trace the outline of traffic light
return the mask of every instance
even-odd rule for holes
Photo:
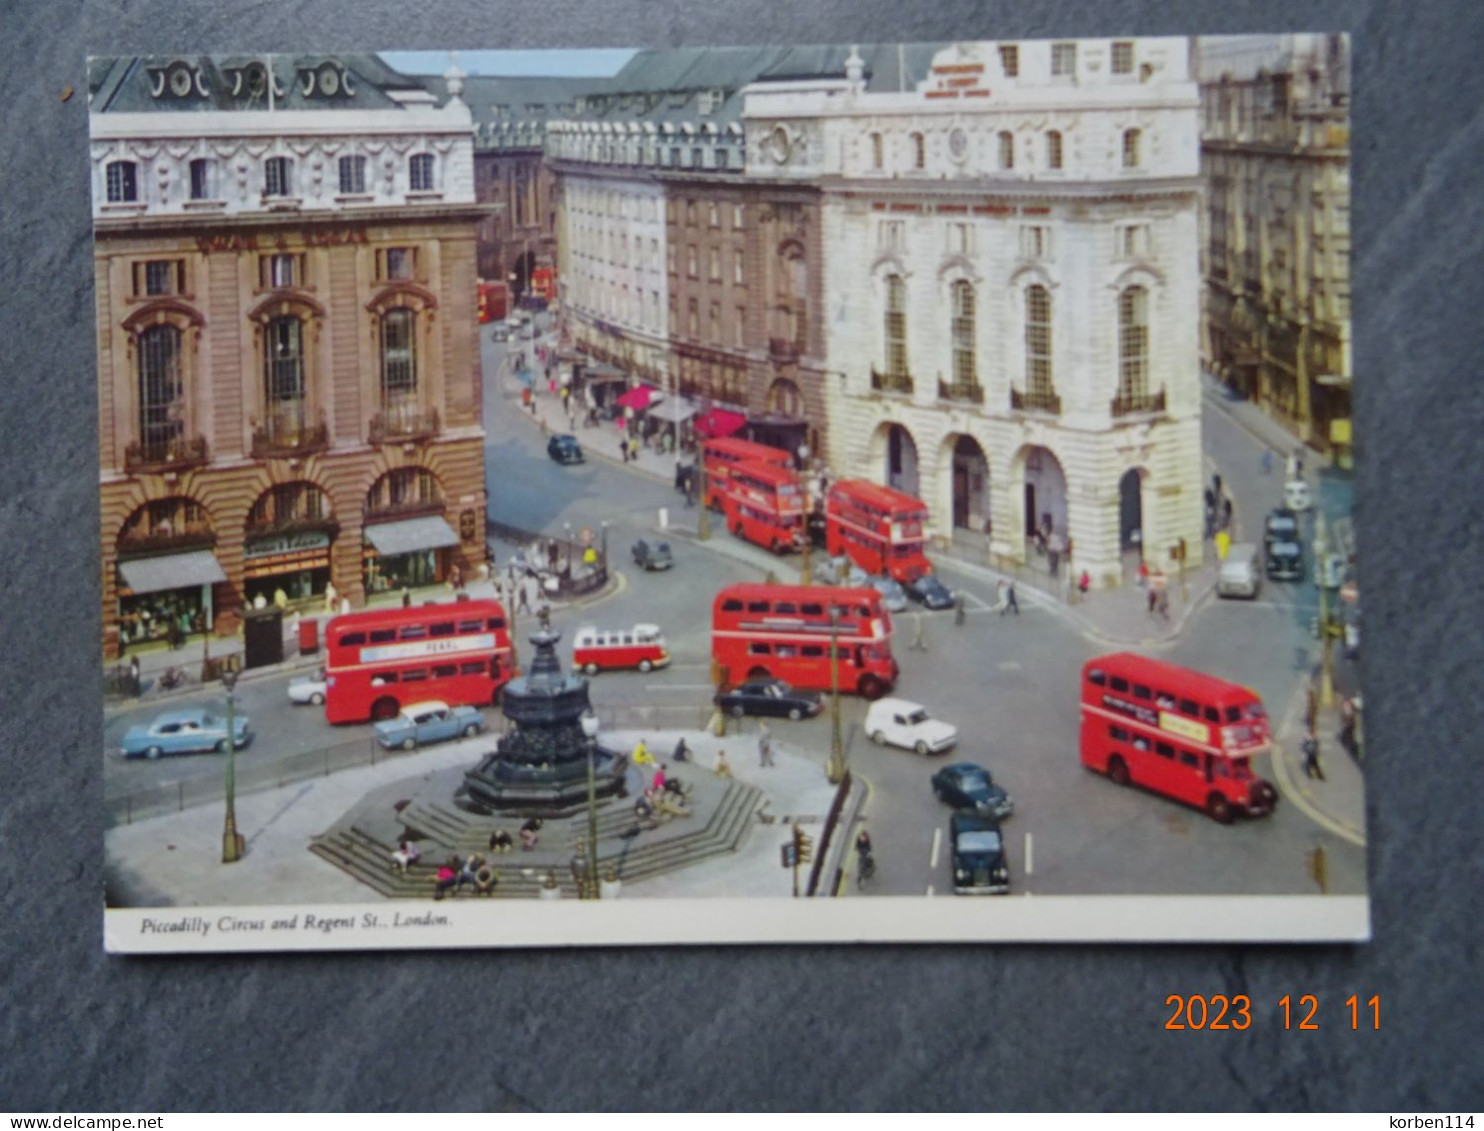
[[[794,825],[794,841],[793,846],[799,863],[809,863],[812,859],[813,840],[805,834],[800,826]]]

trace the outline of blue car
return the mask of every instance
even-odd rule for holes
[[[931,779],[932,789],[937,798],[959,810],[967,810],[1001,819],[1009,817],[1013,811],[1013,801],[1004,789],[995,783],[989,770],[975,763],[961,762],[942,767]]]
[[[472,707],[464,706],[451,707],[442,701],[427,701],[404,707],[396,718],[375,723],[377,742],[385,748],[411,750],[420,745],[461,737],[470,737],[484,730],[484,717]]]
[[[125,757],[143,757],[155,759],[162,755],[211,751],[224,752],[228,749],[226,719],[201,708],[172,711],[159,715],[147,726],[130,727],[122,741],[122,752]],[[246,747],[253,737],[247,716],[236,715],[233,722],[234,740],[233,745],[237,750]]]

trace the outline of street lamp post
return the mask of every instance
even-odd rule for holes
[[[608,570],[608,536],[609,520],[602,520],[600,524],[601,532],[601,548],[602,562],[605,572]]]
[[[596,797],[596,775],[595,764],[597,744],[596,739],[599,728],[599,719],[589,710],[580,715],[580,722],[587,746],[588,794],[588,850],[586,856],[587,863],[583,897],[594,901],[601,898],[598,871],[598,851]]]
[[[803,585],[812,585],[812,539],[810,525],[812,502],[808,472],[808,464],[810,450],[807,444],[801,444],[798,449],[801,471],[803,475],[803,532],[804,536],[801,581]]]
[[[845,764],[841,725],[839,684],[838,628],[839,620],[839,606],[831,604],[830,610],[831,698],[831,749],[826,769],[828,782],[837,784],[844,778]]]
[[[698,454],[698,465],[700,490],[698,526],[698,539],[703,542],[710,538],[710,528],[709,509],[707,501],[707,480],[704,447]]]
[[[1321,637],[1321,658],[1319,700],[1321,706],[1328,707],[1333,704],[1332,648],[1332,637],[1328,611],[1327,591],[1324,583],[1326,579],[1323,575],[1323,564],[1328,551],[1327,531],[1324,512],[1320,510],[1316,517],[1316,527],[1313,548],[1314,563],[1319,599],[1319,625]]]
[[[563,522],[566,541],[567,551],[567,571],[570,579],[573,567],[572,554],[573,545],[571,533],[571,522]]]
[[[235,686],[238,676],[237,671],[225,671],[221,678],[227,693],[226,734],[227,765],[225,787],[225,800],[226,806],[223,836],[222,859],[223,864],[237,862],[241,858],[243,847],[242,837],[237,832],[235,817]]]

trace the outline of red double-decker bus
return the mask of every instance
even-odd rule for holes
[[[326,628],[326,718],[331,724],[393,718],[404,705],[426,700],[441,700],[451,705],[496,705],[500,689],[516,674],[505,609],[495,600],[465,600],[456,602],[350,613],[330,619]]]
[[[839,611],[833,633],[838,650],[839,690],[875,700],[892,689],[900,672],[891,652],[892,623],[876,589],[756,584],[739,584],[722,589],[714,600],[712,654],[722,683],[732,684],[748,678],[777,677],[801,688],[826,691],[831,688],[831,607]]]
[[[490,282],[480,279],[477,284],[478,304],[478,322],[483,324],[504,319],[508,312],[508,292],[505,284],[501,282]]]
[[[707,440],[703,446],[703,458],[706,477],[706,488],[703,504],[718,509],[733,467],[746,462],[762,463],[782,468],[792,468],[793,460],[789,453],[777,448],[731,437]]]
[[[924,552],[929,509],[921,500],[897,490],[861,479],[846,479],[833,484],[826,499],[826,547],[831,556],[845,555],[869,574],[887,574],[905,584],[933,570]]]
[[[1107,774],[1117,785],[1133,784],[1201,808],[1220,823],[1229,823],[1235,815],[1262,816],[1271,813],[1278,799],[1275,788],[1252,771],[1251,759],[1272,749],[1269,720],[1261,700],[1252,690],[1232,682],[1132,653],[1117,653],[1094,658],[1083,667],[1081,687],[1081,761],[1090,769]]]
[[[731,467],[721,502],[727,525],[733,534],[777,553],[802,550],[805,536],[803,491],[798,475],[792,468],[757,462],[746,462]]]

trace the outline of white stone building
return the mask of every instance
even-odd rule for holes
[[[867,91],[857,56],[841,80],[760,84],[748,89],[745,116],[749,173],[800,177],[822,186],[830,460],[837,474],[869,477],[919,495],[930,505],[937,534],[977,542],[991,523],[992,552],[1010,560],[1026,560],[1031,530],[1045,522],[1074,543],[1074,570],[1088,569],[1094,585],[1117,584],[1136,562],[1140,544],[1155,565],[1169,566],[1168,549],[1184,538],[1190,565],[1201,559],[1203,473],[1200,436],[1198,213],[1200,198],[1199,102],[1185,38],[958,44],[938,54],[927,79],[905,93]]]

